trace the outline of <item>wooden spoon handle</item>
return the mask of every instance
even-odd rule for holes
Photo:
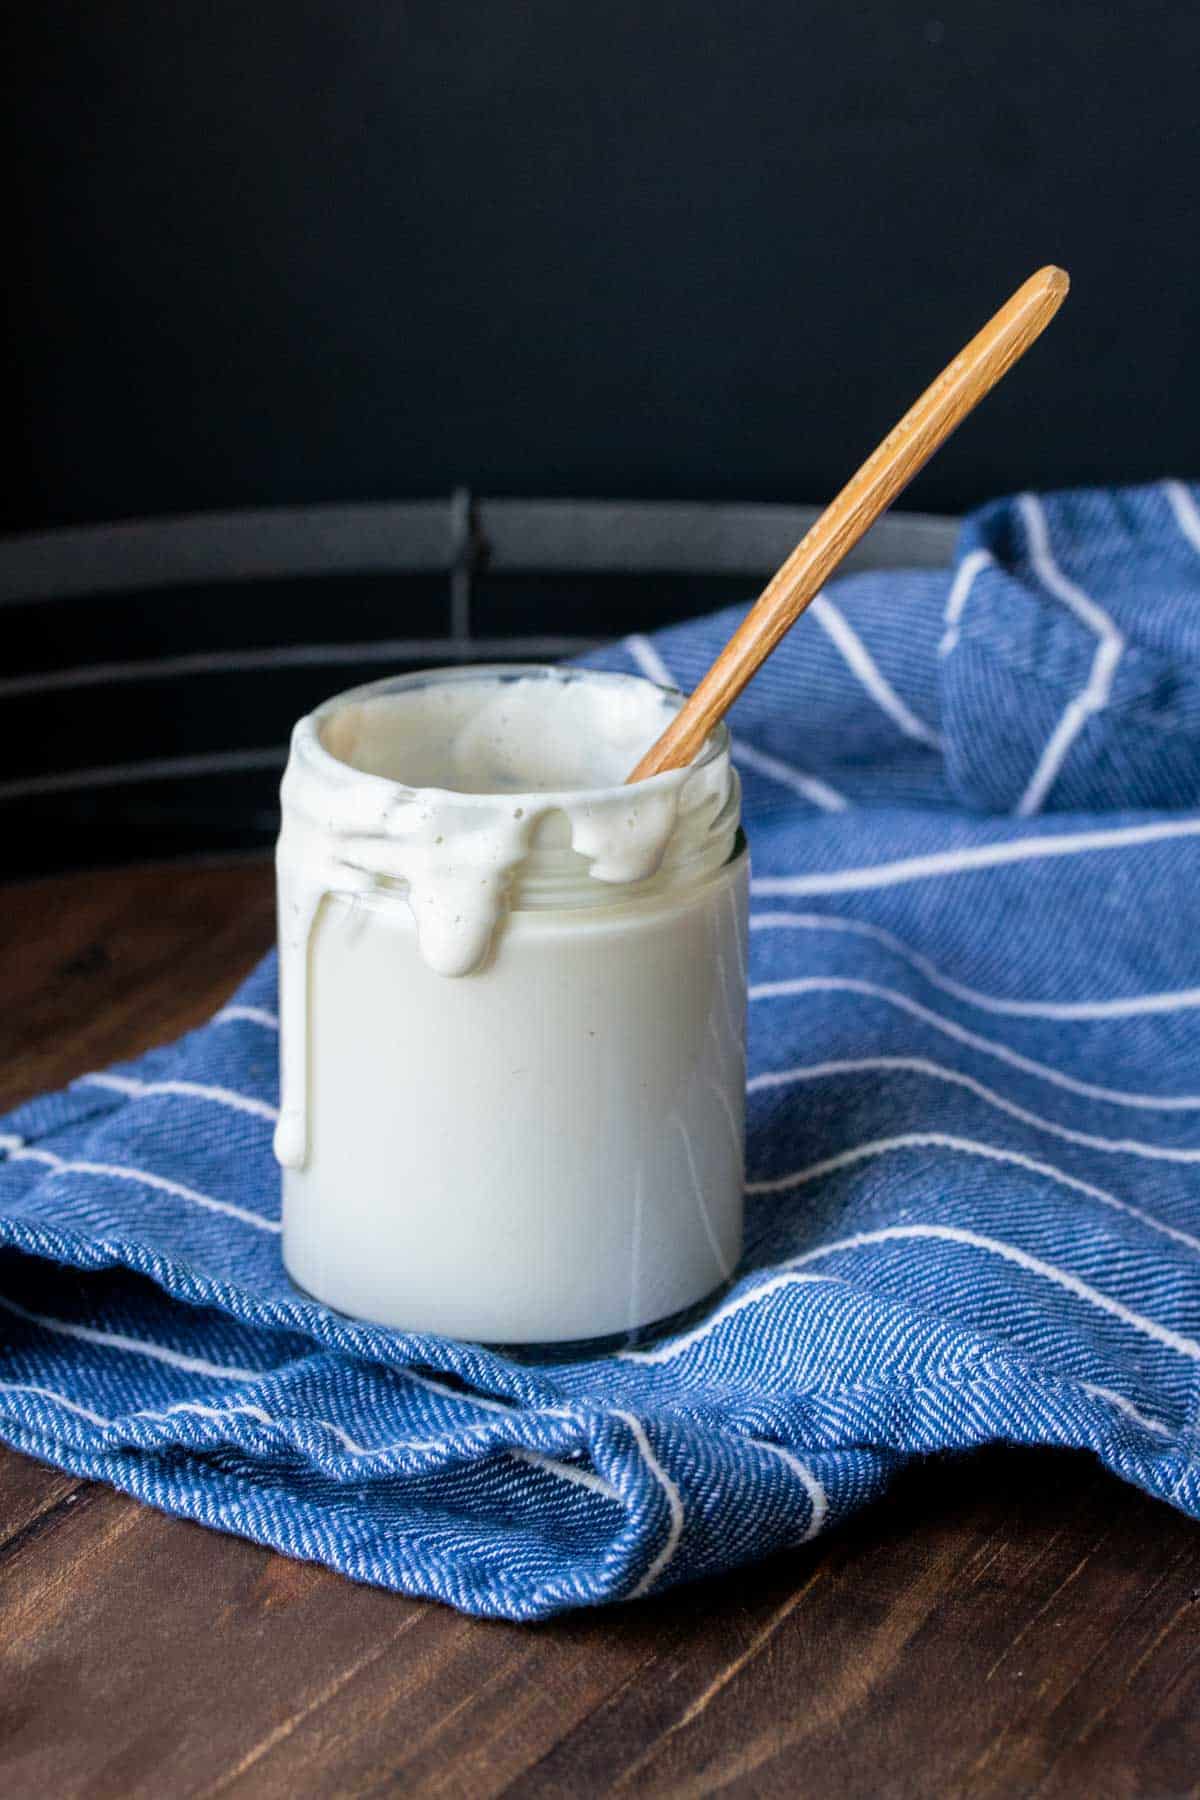
[[[826,509],[765,588],[757,602],[670,725],[629,776],[631,782],[689,763],[741,691],[845,556],[878,517],[890,505],[960,423],[1034,342],[1060,307],[1070,284],[1065,271],[1049,265],[1029,278],[919,398]]]

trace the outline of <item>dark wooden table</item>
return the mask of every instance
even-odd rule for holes
[[[1200,1528],[1072,1456],[998,1451],[923,1465],[900,1482],[886,1502],[827,1540],[718,1582],[536,1628],[484,1623],[369,1588],[174,1519],[0,1448],[0,1792],[5,1799],[406,1794],[458,1796],[730,1793],[749,1796],[1176,1796],[1200,1792]],[[202,1022],[272,939],[270,869],[254,863],[94,874],[0,889],[0,1108]]]

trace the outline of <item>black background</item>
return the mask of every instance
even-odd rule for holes
[[[904,0],[663,4],[661,0],[202,0],[41,0],[7,17],[10,358],[19,467],[2,491],[8,529],[199,508],[438,493],[461,481],[481,492],[822,499],[952,351],[1032,267],[1054,259],[1071,269],[1075,291],[1054,331],[918,483],[910,504],[954,511],[996,491],[1196,470],[1196,129],[1200,10],[1182,3],[905,5]]]
[[[1,17],[7,397],[0,531],[249,506],[475,494],[818,501],[826,499],[940,366],[1035,266],[1056,260],[1073,274],[1072,298],[1048,335],[911,489],[906,504],[951,513],[1004,490],[1198,473],[1195,343],[1200,254],[1195,202],[1200,10],[1188,3],[906,5],[903,0],[667,4],[645,0],[38,0]],[[9,871],[264,844],[275,832],[278,773],[292,720],[338,688],[435,659],[454,618],[445,577],[365,575],[48,597],[4,606],[0,645],[0,816]],[[522,633],[601,638],[749,596],[739,578],[483,575],[475,585],[463,661],[483,633],[520,659]]]

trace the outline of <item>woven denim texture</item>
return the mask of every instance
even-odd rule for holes
[[[747,1240],[737,1284],[704,1323],[649,1350],[562,1366],[521,1365],[474,1346],[354,1324],[297,1295],[282,1272],[271,1129],[276,1090],[275,965],[269,958],[212,1024],[172,1046],[24,1106],[0,1125],[0,1433],[19,1448],[172,1511],[391,1588],[518,1620],[638,1595],[804,1542],[873,1499],[909,1458],[994,1441],[1087,1447],[1113,1472],[1194,1516],[1200,1511],[1200,489],[1170,482],[1151,488],[998,501],[966,522],[954,570],[865,576],[835,585],[766,666],[733,715],[753,855]],[[735,622],[734,612],[616,646],[592,660],[693,685]]]

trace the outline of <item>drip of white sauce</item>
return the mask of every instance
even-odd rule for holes
[[[448,978],[468,975],[484,961],[496,938],[515,874],[535,848],[568,847],[587,860],[589,877],[605,883],[641,882],[657,872],[679,824],[710,822],[727,802],[732,777],[727,754],[706,749],[696,765],[626,787],[624,777],[665,728],[680,701],[638,677],[548,670],[516,677],[492,672],[356,692],[329,703],[296,725],[282,788],[283,824],[277,850],[280,943],[281,1103],[274,1153],[284,1167],[303,1168],[307,1155],[308,942],[323,898],[396,886],[413,914],[421,957]]]

